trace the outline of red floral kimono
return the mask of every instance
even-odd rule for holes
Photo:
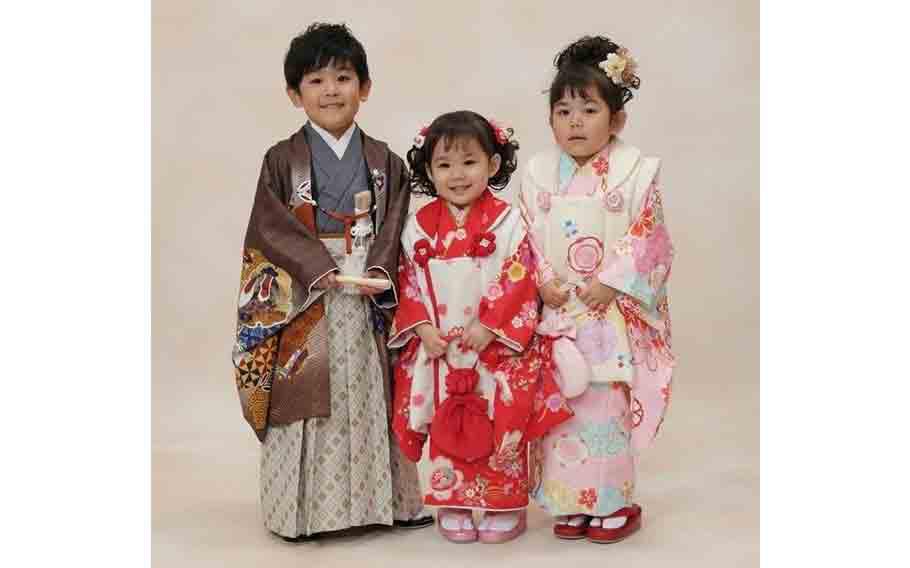
[[[399,266],[400,303],[395,317],[389,346],[403,348],[395,368],[393,429],[403,451],[414,462],[420,459],[425,441],[429,437],[430,476],[424,487],[426,505],[492,510],[522,509],[528,505],[528,476],[527,443],[572,416],[554,380],[550,346],[533,336],[539,314],[533,255],[519,211],[485,191],[472,206],[463,228],[458,228],[444,200],[435,199],[409,218],[402,235],[402,259]],[[450,343],[446,354],[436,360],[429,358],[414,330],[421,323],[432,323]],[[481,354],[461,348],[460,337],[475,319],[497,336]]]

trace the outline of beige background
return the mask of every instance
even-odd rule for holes
[[[544,1],[508,2],[234,2],[158,0],[153,6],[153,322],[153,557],[155,566],[295,566],[314,561],[321,566],[416,566],[430,558],[439,566],[502,558],[503,565],[544,566],[555,560],[747,566],[758,564],[758,174],[758,4],[754,0],[667,2]],[[261,525],[258,508],[258,444],[240,416],[229,359],[241,244],[263,153],[272,143],[297,129],[305,116],[291,107],[284,93],[282,58],[290,38],[313,20],[346,21],[366,47],[375,87],[357,122],[402,155],[418,127],[440,113],[465,107],[513,124],[522,145],[520,164],[551,143],[545,95],[556,51],[584,33],[605,33],[630,48],[639,61],[643,86],[628,108],[631,117],[624,137],[650,154],[662,156],[666,214],[678,253],[671,283],[675,351],[679,357],[673,404],[659,443],[642,461],[639,497],[644,506],[646,529],[631,540],[609,547],[555,541],[543,514],[532,507],[530,532],[518,542],[498,547],[476,545],[455,549],[430,530],[379,534],[321,544],[291,546],[269,536]]]

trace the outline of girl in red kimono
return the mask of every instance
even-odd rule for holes
[[[395,371],[393,429],[407,458],[417,462],[421,457],[425,440],[429,439],[430,476],[425,486],[424,504],[440,507],[438,527],[443,537],[456,542],[506,542],[525,532],[528,500],[527,443],[572,416],[550,372],[553,363],[546,343],[534,338],[539,311],[532,252],[520,212],[490,192],[505,188],[516,167],[517,144],[511,132],[470,111],[444,114],[419,133],[408,155],[413,191],[435,197],[407,220],[402,236],[402,257],[399,267],[400,302],[391,334],[390,347],[402,349]],[[472,510],[485,511],[478,527],[474,525]]]

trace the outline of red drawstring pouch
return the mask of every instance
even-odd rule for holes
[[[430,435],[434,444],[445,453],[470,463],[487,457],[493,453],[493,424],[487,415],[488,401],[475,391],[479,380],[479,374],[475,368],[453,369],[445,379],[448,397],[436,410],[430,429]]]

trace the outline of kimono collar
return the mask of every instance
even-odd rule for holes
[[[573,158],[564,151],[560,151],[558,166],[559,186],[560,190],[564,189],[579,170],[591,167],[598,157],[608,161],[609,167],[607,174],[607,189],[612,190],[624,183],[640,161],[641,153],[639,149],[625,143],[618,137],[614,137],[609,144],[587,163],[580,168]]]
[[[475,219],[480,218],[479,225],[482,231],[492,231],[506,216],[511,207],[509,204],[495,197],[488,188],[481,195],[473,204],[468,214],[467,224],[475,224]],[[436,239],[441,216],[450,215],[445,200],[437,198],[420,208],[416,213],[417,227],[426,237],[432,240]]]
[[[315,123],[309,120],[310,125],[316,133],[320,136],[339,159],[343,158],[353,136],[358,128],[356,123],[352,123],[342,136],[336,139],[333,135]]]

